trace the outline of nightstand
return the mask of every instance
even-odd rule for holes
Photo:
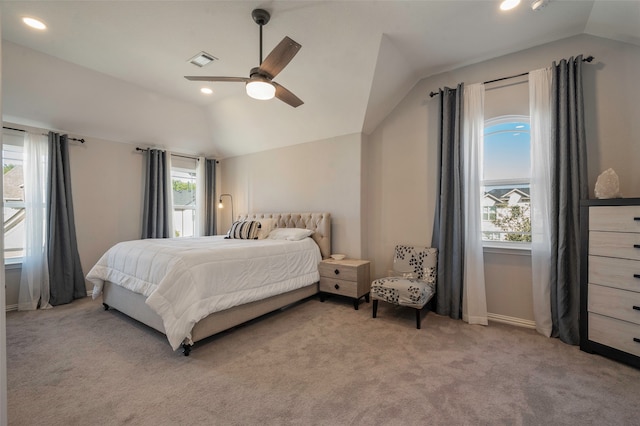
[[[367,303],[369,302],[369,295],[371,283],[370,278],[370,262],[366,260],[350,259],[337,260],[327,259],[320,262],[319,266],[320,280],[319,289],[321,302],[324,302],[326,293],[334,294],[353,298],[354,309],[357,310],[361,299],[363,295]]]

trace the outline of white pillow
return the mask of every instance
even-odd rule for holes
[[[264,218],[260,219],[256,219],[261,223],[261,227],[258,231],[258,239],[263,239],[267,238],[269,234],[274,228],[276,223],[276,219],[270,218]]]
[[[269,233],[268,237],[269,239],[282,240],[297,241],[311,236],[315,232],[307,229],[297,228],[275,228]]]

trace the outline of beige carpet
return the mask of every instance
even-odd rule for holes
[[[371,319],[371,304],[363,304],[358,312],[345,299],[333,298],[323,303],[313,298],[197,344],[189,358],[172,352],[164,336],[131,320],[116,311],[103,311],[101,303],[87,299],[46,311],[7,313],[8,387],[9,425],[262,425],[369,425],[378,424],[401,425],[640,425],[640,371],[547,338],[530,330],[492,323],[489,327],[472,326],[430,313],[423,320],[423,330],[415,330],[413,311],[381,304],[378,319]]]

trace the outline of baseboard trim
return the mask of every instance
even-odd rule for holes
[[[534,321],[513,317],[498,314],[488,313],[487,317],[489,321],[493,321],[497,322],[525,328],[534,329],[536,328]]]
[[[6,305],[5,310],[5,312],[14,311],[18,310],[18,304],[12,304],[10,305]],[[92,290],[87,290],[87,297],[92,297]]]

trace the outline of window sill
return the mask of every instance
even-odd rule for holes
[[[483,242],[483,253],[515,255],[530,256],[531,252],[531,244],[515,244],[495,242]]]
[[[21,269],[23,260],[22,258],[15,258],[13,259],[5,259],[5,263],[4,266],[5,270],[16,269]]]

